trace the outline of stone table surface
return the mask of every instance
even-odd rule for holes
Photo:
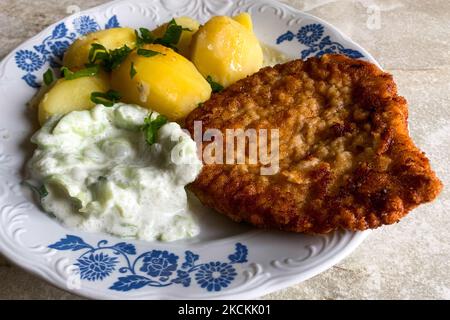
[[[321,18],[333,24],[370,52],[386,70],[392,73],[398,83],[400,94],[406,97],[410,104],[410,120],[411,134],[418,145],[427,153],[438,175],[447,187],[450,183],[450,40],[450,0],[285,0],[284,2]],[[334,267],[310,280],[264,297],[268,299],[450,299],[450,191],[446,187],[439,199],[431,204],[420,207],[398,224],[377,230],[349,257]],[[68,15],[73,10],[86,9],[108,1],[102,0],[0,0],[0,59],[22,42],[36,34],[49,25]],[[80,299],[75,296],[60,290],[10,264],[0,254],[0,299]]]

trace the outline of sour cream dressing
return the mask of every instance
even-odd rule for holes
[[[148,110],[134,105],[118,104],[110,109],[100,105],[91,110],[73,112],[66,115],[52,117],[31,139],[38,147],[28,165],[34,185],[44,185],[49,194],[41,200],[44,210],[54,215],[68,226],[91,232],[104,232],[120,237],[147,240],[173,241],[197,236],[200,228],[189,211],[185,186],[195,180],[202,168],[202,162],[198,159],[196,143],[175,123],[168,123],[159,130],[155,145],[149,146],[141,129],[147,116],[151,115]],[[153,112],[152,120],[159,115]]]

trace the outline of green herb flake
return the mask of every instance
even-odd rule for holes
[[[217,93],[223,91],[224,89],[224,87],[220,84],[214,81],[211,76],[208,76],[206,79],[210,85],[212,89],[213,93]]]
[[[41,200],[49,195],[49,193],[45,186],[46,185],[43,185],[39,187],[34,186],[34,185],[27,181],[24,181],[23,184],[24,185],[28,187],[34,192],[38,195]]]
[[[110,52],[111,56],[111,60],[108,66],[107,66],[111,71],[115,69],[121,65],[132,51],[127,45],[124,45],[124,46],[118,49],[114,50]]]
[[[115,104],[120,101],[122,95],[118,92],[113,90],[109,90],[109,91],[105,93],[99,92],[93,92],[91,95],[91,101],[96,104],[100,104],[105,106],[106,107],[111,107]]]
[[[139,28],[139,31],[135,29],[137,47],[140,48],[145,44],[153,44],[155,40],[155,38],[153,34],[149,29],[145,28]]]
[[[175,19],[172,19],[169,23],[165,34],[163,38],[166,41],[171,44],[176,45],[178,44],[182,34],[183,28],[183,27],[177,24]]]
[[[88,65],[92,66],[93,65],[101,64],[108,73],[120,66],[125,60],[132,51],[133,50],[126,45],[122,47],[114,50],[109,51],[102,45],[94,43],[91,47],[88,60],[89,61]]]
[[[137,73],[136,68],[135,70],[134,62],[132,62],[130,68],[130,78],[133,79]]]
[[[137,50],[137,54],[141,56],[148,57],[146,58],[152,57],[158,55],[163,55],[165,54],[156,51],[144,49],[143,50],[142,48]]]
[[[48,190],[46,189],[45,185],[42,185],[42,186],[38,188],[38,192],[41,198],[44,198],[48,196],[49,194]]]
[[[102,45],[96,43],[92,43],[88,58],[89,64],[94,64],[100,61],[108,60],[110,56],[110,55],[107,49]]]
[[[145,119],[145,123],[142,129],[144,132],[146,140],[149,145],[152,145],[156,143],[157,136],[158,132],[164,125],[168,123],[168,119],[162,115],[158,115],[158,117],[153,120],[152,119],[152,114],[151,115]]]
[[[172,19],[167,25],[164,35],[160,38],[156,38],[153,33],[149,30],[145,28],[139,28],[139,30],[135,30],[137,48],[142,48],[144,44],[160,44],[164,46],[168,47],[178,52],[176,46],[180,41],[183,31],[193,32],[194,31],[188,28],[183,28],[182,26],[178,25],[175,19]]]
[[[173,19],[168,23],[166,31],[163,37],[161,38],[156,39],[154,43],[160,44],[168,47],[173,49],[177,49],[174,47],[179,43],[182,33],[185,28],[184,28],[176,23],[175,19]]]
[[[77,72],[73,72],[66,67],[61,68],[61,72],[63,73],[65,79],[68,80],[73,80],[84,77],[91,77],[97,75],[99,71],[99,65],[95,65],[78,71]]]
[[[143,38],[142,38],[137,30],[135,30],[136,44],[137,48],[140,48],[145,44]]]
[[[52,70],[50,69],[49,69],[44,73],[43,78],[44,82],[46,86],[50,86],[54,81],[54,74]]]

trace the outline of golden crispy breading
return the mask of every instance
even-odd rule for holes
[[[354,230],[363,230],[397,222],[411,210],[421,204],[435,199],[442,189],[442,184],[431,169],[428,159],[414,144],[409,136],[407,126],[408,111],[406,99],[397,95],[396,86],[391,75],[383,72],[373,64],[337,55],[328,55],[321,58],[312,58],[306,61],[297,60],[271,68],[267,68],[233,85],[207,102],[187,117],[185,126],[193,133],[193,121],[203,121],[203,129],[216,128],[224,132],[228,128],[280,129],[280,171],[274,176],[261,176],[259,165],[206,165],[198,179],[189,187],[204,204],[228,216],[236,221],[246,221],[258,227],[310,233],[327,233],[339,228]]]

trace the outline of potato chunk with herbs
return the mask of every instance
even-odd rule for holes
[[[77,69],[84,68],[85,64],[88,63],[89,53],[93,44],[95,43],[103,46],[108,50],[113,50],[118,49],[126,45],[131,49],[136,48],[136,38],[135,31],[130,28],[114,28],[91,33],[76,40],[68,49],[63,60],[63,65],[71,69]]]
[[[56,114],[66,114],[73,111],[79,111],[93,108],[96,104],[91,101],[91,92],[106,92],[110,87],[108,74],[100,73],[95,76],[89,77],[83,77],[72,80],[60,79],[56,82],[44,96],[38,107],[39,117],[39,121],[42,126],[45,123],[47,119]]]
[[[121,93],[123,102],[137,104],[146,107],[166,116],[171,120],[179,120],[184,118],[201,103],[209,99],[211,94],[211,87],[189,60],[169,48],[156,44],[150,44],[132,52],[120,66],[112,72],[112,88]]]
[[[200,27],[199,31],[194,35],[191,47],[191,58],[196,67],[205,78],[211,76],[212,80],[226,87],[260,70],[263,65],[263,53],[259,42],[254,33],[249,30],[251,26],[248,21],[249,17],[243,16],[237,19],[245,24],[239,23],[231,18],[223,16],[217,16],[208,21],[204,26]]]

